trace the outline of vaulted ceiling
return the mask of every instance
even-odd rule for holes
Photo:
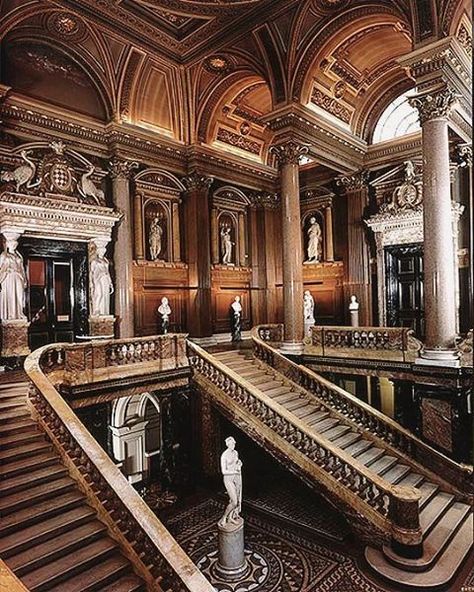
[[[415,44],[454,34],[469,48],[470,4],[467,0],[281,0],[34,0],[0,0],[0,33],[2,40],[2,82],[13,87],[14,91],[105,122],[114,121],[149,129],[182,143],[200,143],[231,150],[254,161],[266,162],[271,135],[265,122],[267,115],[280,106],[297,102],[350,134],[368,139],[375,120],[391,100],[414,85],[404,69],[398,65],[397,58],[411,51]]]

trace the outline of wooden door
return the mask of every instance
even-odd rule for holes
[[[386,278],[387,320],[388,326],[399,326],[412,328],[418,338],[423,339],[424,333],[423,286],[423,252],[421,243],[401,246],[393,246],[385,248]]]

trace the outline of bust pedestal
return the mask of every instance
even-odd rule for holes
[[[1,353],[2,357],[25,356],[29,354],[30,350],[28,342],[28,329],[30,324],[27,320],[20,319],[18,320],[1,320],[2,336],[2,344]]]
[[[108,338],[114,338],[114,334],[115,316],[111,315],[104,315],[100,316],[89,316],[89,324],[90,336]]]
[[[215,568],[215,572],[218,577],[224,581],[234,582],[239,580],[246,574],[248,567],[244,552],[244,521],[241,517],[236,524],[228,523],[224,526],[218,525],[218,561]]]
[[[354,327],[359,327],[359,313],[358,309],[352,309],[354,310],[350,310],[350,318],[351,326]]]

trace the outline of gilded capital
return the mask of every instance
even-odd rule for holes
[[[447,118],[451,110],[457,102],[458,95],[451,89],[445,87],[445,89],[419,96],[415,96],[409,100],[410,105],[418,110],[421,125],[432,119]]]
[[[280,204],[280,200],[278,194],[274,193],[266,192],[252,192],[249,196],[251,207],[260,207],[268,209],[277,209]]]
[[[209,190],[209,189],[215,178],[202,175],[195,171],[182,178],[182,182],[188,192],[194,191],[198,191]]]
[[[270,152],[276,156],[280,166],[287,164],[299,164],[300,158],[309,152],[309,145],[304,144],[300,144],[291,140],[284,143],[276,145],[270,147]]]
[[[129,179],[132,175],[134,169],[138,168],[138,162],[134,161],[130,161],[121,159],[117,157],[113,157],[109,162],[108,168],[112,179],[118,178],[122,178]]]
[[[368,184],[369,171],[364,169],[363,169],[351,175],[343,176],[336,179],[336,185],[344,188],[346,192],[357,191],[367,186]]]

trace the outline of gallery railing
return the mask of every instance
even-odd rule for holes
[[[71,474],[97,511],[99,516],[107,525],[110,533],[119,543],[123,552],[130,560],[139,574],[144,578],[150,591],[162,592],[213,592],[213,588],[130,484],[81,422],[58,390],[63,382],[68,384],[88,376],[93,380],[111,378],[122,373],[124,366],[140,375],[152,365],[155,369],[177,367],[187,363],[184,334],[144,338],[115,340],[77,345],[59,344],[42,347],[31,354],[25,360],[25,370],[32,383],[29,400],[33,413],[53,443]]]
[[[368,432],[376,436],[401,453],[442,478],[471,499],[474,494],[474,477],[472,467],[459,464],[435,450],[390,418],[306,367],[293,362],[277,351],[276,346],[283,337],[283,325],[259,325],[252,330],[252,335],[254,356],[267,364],[314,395],[323,403]],[[260,337],[271,334],[274,341],[265,340]]]
[[[360,514],[373,525],[377,531],[396,542],[397,548],[420,547],[422,540],[419,518],[419,501],[421,494],[414,488],[391,485],[341,449],[335,446],[322,435],[317,433],[279,404],[200,347],[188,341],[188,353],[194,378],[206,391],[218,398],[223,394],[222,404],[241,420],[246,421],[242,413],[248,412],[247,421],[257,420],[259,425],[253,425],[253,431],[272,431],[268,436],[274,446],[279,446],[286,459],[313,473],[309,476],[322,483],[337,498]],[[272,351],[265,343],[260,352],[265,359]],[[279,437],[278,444],[274,440],[275,435]],[[305,457],[302,462],[301,455]]]
[[[355,327],[333,326],[313,326],[306,341],[304,354],[311,355],[340,358],[350,356],[351,358],[374,359],[413,363],[418,356],[423,343],[415,337],[412,329],[401,327]]]

